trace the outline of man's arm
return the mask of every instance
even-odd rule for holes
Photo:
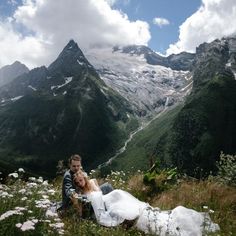
[[[65,175],[64,178],[63,182],[64,188],[64,190],[66,197],[71,198],[71,197],[75,192],[75,188],[74,188],[72,179],[70,174],[69,173]]]

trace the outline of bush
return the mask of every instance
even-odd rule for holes
[[[218,173],[217,177],[219,181],[227,184],[232,186],[236,186],[236,155],[233,155],[225,154],[222,152],[221,151],[220,157],[220,161],[216,164],[218,169]]]
[[[155,193],[157,192],[161,192],[165,190],[169,189],[172,184],[176,183],[177,179],[177,167],[173,168],[159,169],[157,163],[155,163],[144,175],[143,180],[144,184],[145,184],[151,187],[151,192]]]

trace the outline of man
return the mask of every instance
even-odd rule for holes
[[[77,195],[73,181],[73,177],[74,173],[75,173],[82,168],[81,163],[81,157],[77,154],[73,154],[69,159],[69,170],[65,172],[63,179],[62,190],[62,208],[63,210],[67,209],[71,204],[72,206],[71,198],[72,200],[72,196],[77,197]]]
[[[76,188],[73,181],[73,176],[78,170],[82,169],[81,161],[82,161],[81,157],[77,154],[73,154],[69,159],[69,170],[65,172],[63,179],[62,190],[62,205],[60,209],[58,210],[62,213],[66,211],[72,204],[76,207],[77,207],[78,199],[81,195],[78,191],[78,189],[76,193]],[[113,189],[111,185],[107,183],[104,184],[100,186],[100,188],[104,195],[112,191]]]

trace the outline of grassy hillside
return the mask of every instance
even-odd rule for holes
[[[236,83],[235,78],[220,74],[211,80],[201,89],[189,96],[184,107],[175,119],[171,132],[165,138],[164,144],[165,148],[164,152],[156,152],[159,157],[164,161],[170,159],[172,164],[189,175],[199,177],[202,175],[208,175],[211,171],[216,172],[215,163],[219,157],[221,151],[227,153],[234,154],[236,150],[236,122]],[[157,146],[163,146],[163,143],[158,142]]]
[[[156,144],[160,141],[163,135],[169,130],[173,123],[173,121],[176,116],[181,109],[183,105],[179,105],[176,107],[170,108],[166,110],[167,111],[155,120],[154,120],[144,129],[136,134],[128,145],[126,151],[120,155],[108,166],[104,170],[105,172],[110,169],[117,170],[130,171],[131,169],[134,171],[147,169],[150,165],[150,158],[154,157],[155,152],[156,148]]]
[[[215,173],[216,169],[215,164],[219,157],[221,150],[225,153],[234,154],[236,150],[236,122],[236,83],[234,78],[225,74],[219,74],[212,79],[205,83],[203,87],[193,91],[191,95],[187,98],[185,103],[166,112],[162,116],[155,120],[146,128],[137,134],[129,144],[126,151],[113,161],[111,166],[106,168],[104,172],[108,171],[109,168],[118,170],[143,169],[148,167],[151,157],[154,161],[158,161],[162,167],[171,166],[177,167],[178,170],[198,178],[209,175],[211,172]]]
[[[41,177],[37,178],[33,177],[25,178],[22,170],[18,170],[7,179],[4,183],[0,182],[0,198],[1,202],[0,209],[0,235],[6,235],[10,236],[21,235],[33,236],[38,235],[83,235],[87,236],[94,235],[106,236],[135,235],[135,236],[148,235],[137,230],[134,226],[126,229],[124,224],[113,228],[108,228],[100,226],[94,220],[80,219],[75,209],[71,209],[63,218],[59,218],[57,214],[46,214],[46,211],[53,202],[60,201],[61,197],[61,186],[62,178],[60,177],[50,182]],[[174,182],[165,187],[165,191],[158,192],[153,192],[151,186],[144,184],[143,179],[144,173],[138,172],[131,174],[122,172],[113,172],[104,179],[98,179],[100,183],[107,181],[112,183],[113,187],[128,191],[141,200],[149,203],[154,207],[158,207],[163,210],[168,209],[172,209],[179,205],[194,209],[201,212],[209,213],[212,220],[220,226],[221,231],[210,235],[216,235],[227,236],[236,234],[236,216],[235,212],[236,198],[236,188],[221,181],[223,176],[212,177],[206,180],[199,180],[180,177]],[[156,179],[164,178],[157,174]],[[92,173],[96,176],[98,173]],[[236,182],[230,182],[231,185]]]

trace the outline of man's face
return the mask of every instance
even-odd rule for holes
[[[70,170],[74,173],[81,169],[81,162],[80,161],[72,160],[70,164]]]

